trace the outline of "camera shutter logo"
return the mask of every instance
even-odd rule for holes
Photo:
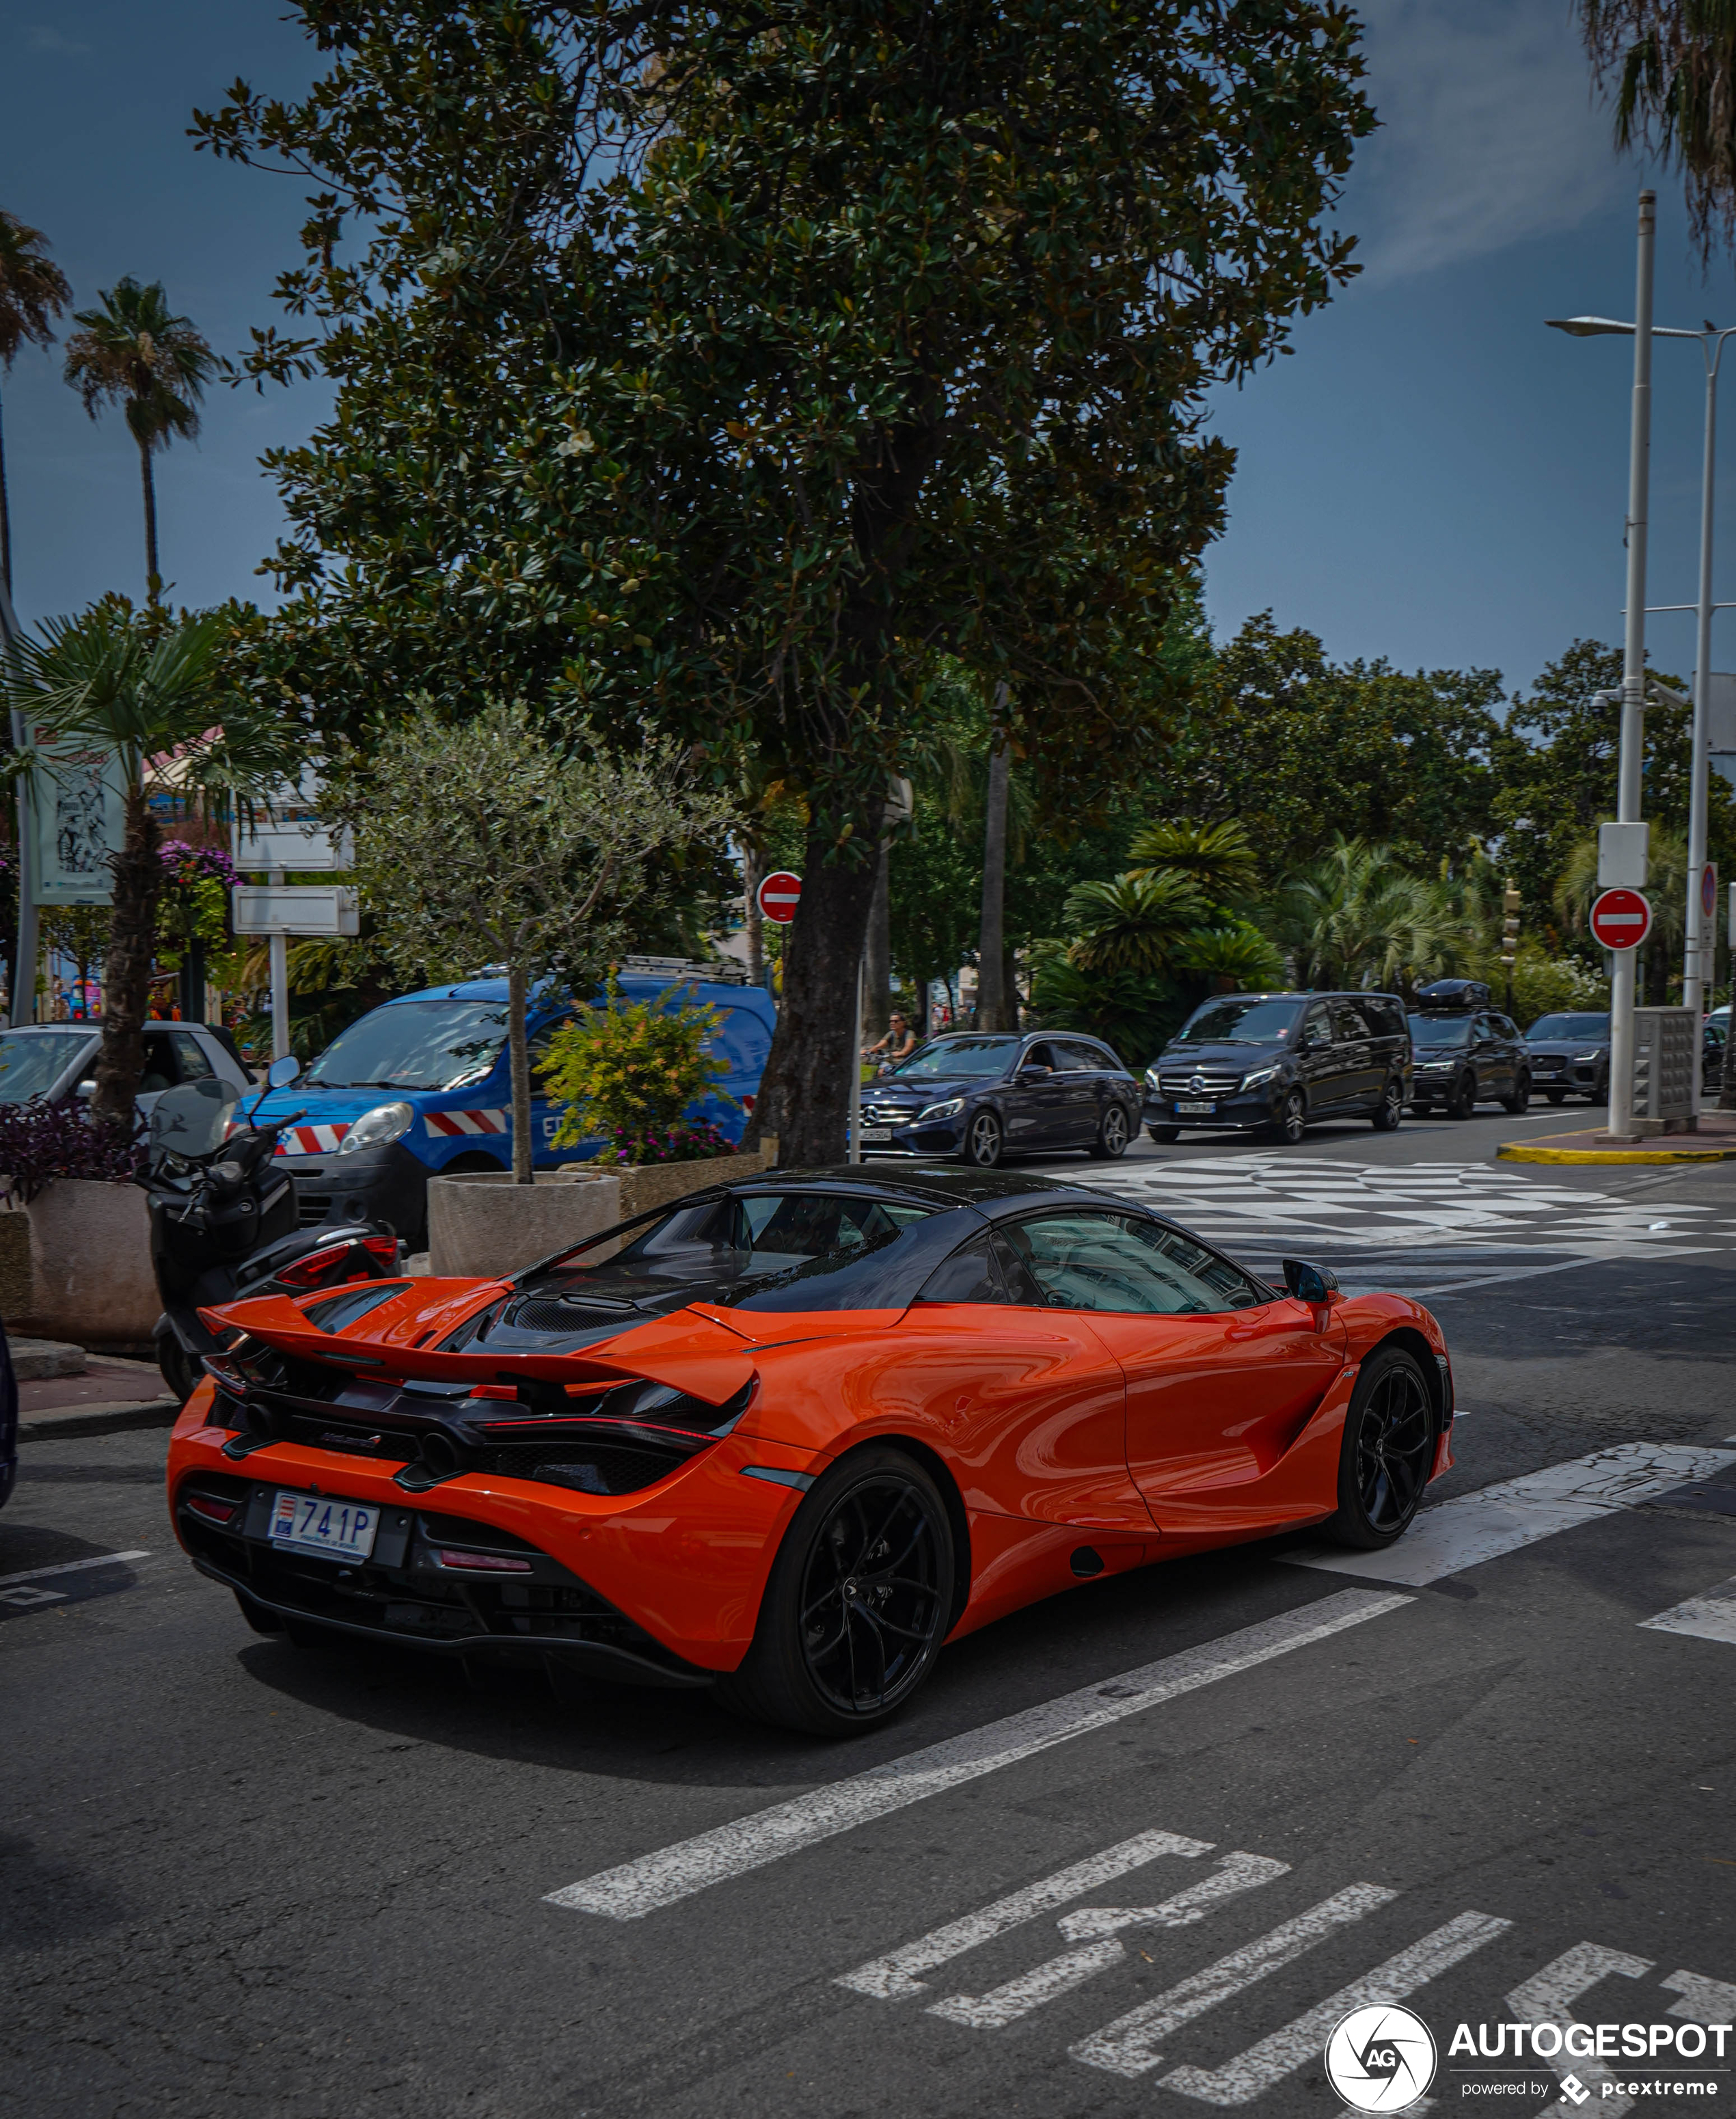
[[[1327,2079],[1347,2106],[1358,2112],[1398,2112],[1410,2106],[1428,2092],[1438,2063],[1435,2041],[1426,2024],[1411,2010],[1396,2005],[1374,2005],[1354,2010],[1340,2020],[1328,2038],[1324,2057]]]

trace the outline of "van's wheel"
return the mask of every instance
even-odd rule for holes
[[[1431,1468],[1435,1438],[1432,1400],[1419,1362],[1400,1347],[1380,1348],[1363,1365],[1345,1420],[1339,1465],[1337,1512],[1322,1526],[1326,1535],[1337,1544],[1356,1549],[1376,1550],[1391,1545],[1403,1534],[1417,1513]]]
[[[1094,1159],[1118,1159],[1123,1154],[1129,1141],[1130,1128],[1126,1111],[1120,1104],[1111,1102],[1104,1111],[1095,1140],[1087,1151]]]
[[[1402,1120],[1405,1099],[1402,1083],[1396,1078],[1389,1078],[1384,1087],[1380,1101],[1371,1118],[1375,1131],[1387,1132],[1398,1129]]]
[[[873,1728],[898,1711],[926,1680],[951,1621],[954,1565],[952,1537],[945,1503],[928,1472],[894,1447],[869,1444],[851,1452],[821,1477],[794,1513],[771,1568],[752,1644],[739,1669],[718,1680],[715,1695],[727,1709],[752,1718],[822,1735],[845,1736]]]
[[[1302,1091],[1293,1089],[1287,1096],[1271,1129],[1271,1134],[1282,1144],[1294,1146],[1300,1145],[1304,1138],[1307,1122],[1305,1101]]]
[[[1179,1139],[1183,1129],[1178,1126],[1152,1124],[1146,1128],[1148,1136],[1154,1143],[1160,1144],[1172,1144]]]

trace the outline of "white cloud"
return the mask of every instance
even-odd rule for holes
[[[26,42],[32,51],[71,56],[86,55],[90,49],[88,44],[67,36],[60,30],[49,25],[33,25],[26,30]]]
[[[1595,213],[1635,171],[1614,153],[1609,112],[1592,98],[1590,68],[1566,0],[1366,0],[1368,89],[1382,125],[1359,155],[1340,220],[1362,237],[1358,251],[1369,277],[1395,277],[1465,261],[1525,239],[1571,230]]]

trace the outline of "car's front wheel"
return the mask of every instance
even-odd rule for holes
[[[1405,1101],[1402,1084],[1396,1077],[1388,1079],[1372,1117],[1374,1130],[1384,1132],[1396,1130],[1401,1123]]]
[[[1001,1160],[1004,1146],[1004,1135],[1001,1120],[993,1111],[984,1109],[974,1112],[968,1120],[962,1159],[976,1167],[994,1167]]]
[[[1292,1090],[1286,1097],[1272,1124],[1271,1132],[1280,1143],[1292,1146],[1299,1145],[1304,1138],[1306,1126],[1306,1103],[1301,1090]]]
[[[1429,1476],[1434,1446],[1434,1420],[1429,1393],[1419,1361],[1400,1347],[1380,1348],[1363,1366],[1347,1415],[1340,1452],[1336,1512],[1324,1527],[1326,1535],[1340,1545],[1358,1549],[1377,1549],[1390,1545],[1403,1534],[1415,1515]]]
[[[1475,1099],[1475,1078],[1468,1073],[1456,1078],[1448,1092],[1444,1106],[1446,1115],[1454,1120],[1469,1120],[1473,1115]]]
[[[1130,1125],[1125,1109],[1119,1104],[1112,1102],[1104,1110],[1095,1138],[1087,1152],[1095,1159],[1118,1159],[1123,1154],[1128,1144],[1130,1135]]]
[[[811,1489],[789,1526],[771,1570],[752,1644],[740,1668],[718,1681],[720,1704],[752,1718],[822,1735],[846,1736],[873,1727],[899,1710],[928,1677],[951,1621],[954,1570],[952,1536],[945,1503],[926,1470],[896,1448],[868,1444],[837,1462]]]

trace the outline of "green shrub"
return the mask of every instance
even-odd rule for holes
[[[719,1011],[691,1003],[667,1005],[674,987],[650,1002],[623,1004],[615,980],[610,978],[604,1006],[585,1008],[553,1032],[540,1071],[552,1096],[566,1106],[554,1146],[572,1146],[599,1134],[635,1142],[675,1126],[690,1104],[711,1090],[728,1069],[706,1053],[705,1041],[720,1024]]]

